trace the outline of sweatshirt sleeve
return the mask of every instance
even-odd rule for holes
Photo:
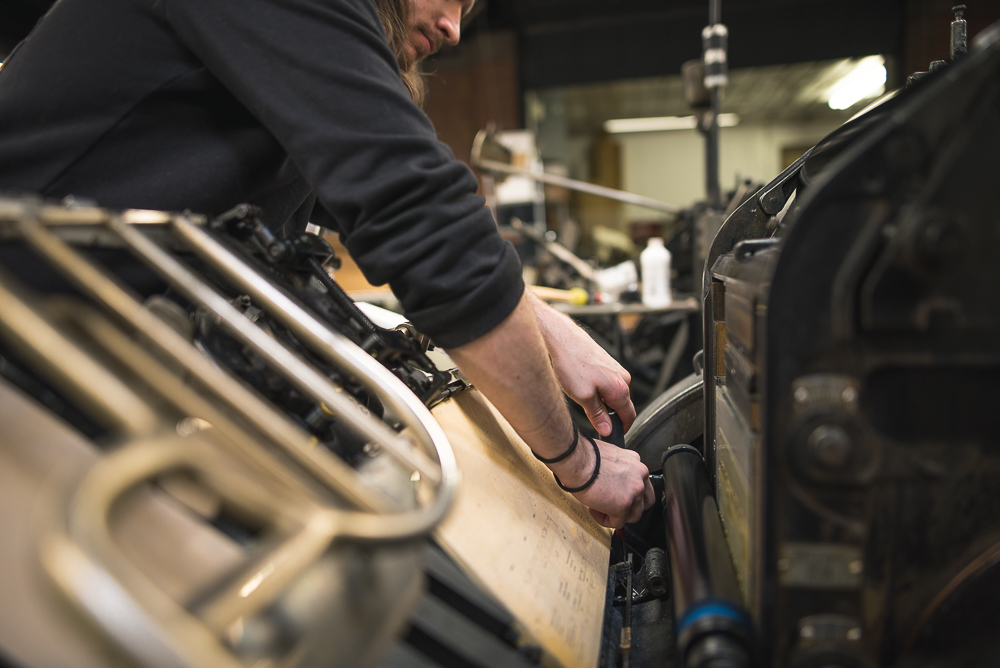
[[[511,312],[523,293],[520,265],[513,247],[501,239],[491,214],[477,194],[475,176],[439,141],[428,117],[411,101],[386,41],[373,0],[158,0],[162,16],[183,43],[278,140],[315,189],[318,200],[338,226],[345,244],[370,282],[390,285],[413,324],[442,347],[455,347],[487,333]]]

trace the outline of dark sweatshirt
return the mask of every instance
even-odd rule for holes
[[[513,310],[524,289],[515,252],[502,238],[476,190],[476,178],[437,138],[431,122],[409,98],[371,0],[60,0],[0,69],[0,191],[90,198],[109,208],[187,209],[214,216],[244,201],[262,206],[270,226],[302,229],[317,200],[335,224],[353,257],[372,284],[389,283],[414,325],[444,347],[461,345],[489,331]]]

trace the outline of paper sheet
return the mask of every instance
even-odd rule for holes
[[[557,487],[549,470],[534,458],[527,446],[480,393],[469,389],[432,410],[454,448],[463,479],[452,511],[437,532],[438,541],[486,590],[500,601],[565,668],[596,667],[600,648],[611,532],[597,524],[583,505]]]

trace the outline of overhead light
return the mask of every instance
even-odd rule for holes
[[[698,122],[695,116],[667,116],[663,117],[654,117],[623,119],[616,119],[605,121],[604,126],[605,131],[609,133],[627,133],[652,132],[693,129],[697,127]],[[739,115],[732,113],[724,113],[717,116],[717,122],[720,127],[733,127],[739,123]]]
[[[853,68],[828,89],[828,104],[831,109],[840,110],[848,109],[862,100],[876,97],[884,93],[887,76],[884,58],[880,56],[869,56],[858,61]]]

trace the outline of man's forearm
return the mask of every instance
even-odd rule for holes
[[[625,429],[630,427],[635,417],[635,409],[631,401],[628,384],[631,380],[629,373],[574,322],[567,316],[558,312],[529,291],[528,300],[535,314],[539,329],[551,358],[557,379],[563,391],[584,409],[595,428],[603,436],[609,435],[612,429],[607,407],[615,410],[621,418]]]
[[[523,296],[515,309],[503,322],[482,337],[448,351],[461,370],[489,399],[536,454],[549,459],[562,455],[569,447],[575,432],[554,372],[549,362],[549,351],[540,331],[530,297]],[[592,482],[574,496],[589,507],[593,517],[604,526],[619,527],[638,520],[642,512],[654,503],[655,497],[646,469],[636,452],[579,436],[571,456],[548,466],[566,487],[573,488]],[[577,335],[570,329],[568,344],[576,351],[589,351],[588,345],[576,339]],[[597,455],[599,450],[601,465],[597,474]]]
[[[572,430],[571,420],[549,361],[548,353],[526,291],[515,310],[495,328],[483,336],[467,344],[447,350],[449,354],[463,372],[491,401],[536,454],[548,458],[554,457],[568,446]]]

